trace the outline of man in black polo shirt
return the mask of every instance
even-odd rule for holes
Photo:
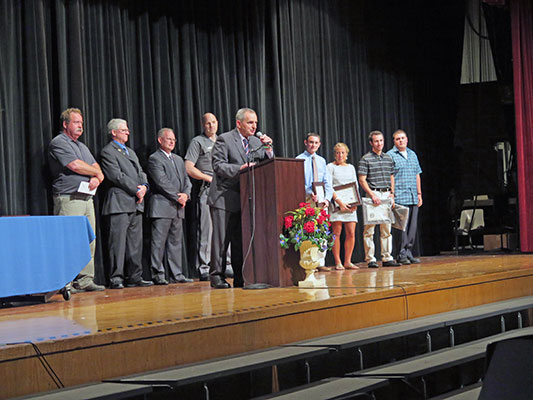
[[[382,200],[390,198],[394,205],[394,163],[391,157],[383,152],[384,142],[384,136],[382,132],[378,131],[372,131],[369,135],[369,140],[371,147],[371,151],[365,154],[359,162],[358,171],[360,185],[366,193],[367,197],[371,198],[374,204],[379,205]],[[392,246],[391,223],[387,224],[380,224],[381,257],[384,267],[395,267],[401,265],[394,261],[391,255]],[[365,260],[368,264],[368,268],[378,268],[375,256],[374,234],[375,224],[365,225],[363,234],[365,254]]]

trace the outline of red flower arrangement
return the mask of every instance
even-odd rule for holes
[[[302,242],[308,240],[320,247],[322,251],[332,248],[335,239],[330,229],[329,215],[325,209],[314,207],[307,203],[300,203],[296,210],[287,212],[288,215],[284,218],[284,227],[283,232],[280,236],[280,244],[282,248],[289,248],[292,244],[295,250],[299,250]]]

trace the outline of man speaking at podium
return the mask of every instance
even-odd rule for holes
[[[210,189],[208,201],[213,224],[213,228],[211,252],[210,279],[211,287],[221,289],[231,287],[225,279],[226,253],[231,242],[231,262],[234,272],[234,287],[243,287],[244,283],[242,271],[243,258],[242,251],[242,240],[239,172],[247,167],[255,165],[254,160],[261,160],[274,157],[271,138],[266,135],[255,136],[258,120],[256,112],[248,107],[237,110],[236,117],[236,128],[219,136],[216,141],[212,151],[212,165],[214,174]]]

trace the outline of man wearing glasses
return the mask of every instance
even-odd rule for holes
[[[147,175],[143,172],[137,156],[133,150],[125,145],[129,138],[130,132],[126,121],[122,119],[113,119],[108,122],[107,127],[111,140],[101,151],[101,166],[105,176],[110,184],[104,203],[102,214],[109,215],[109,229],[110,285],[111,289],[123,289],[125,285],[129,287],[154,285],[152,281],[146,281],[142,279],[142,213],[144,209],[144,198],[148,189]]]
[[[151,229],[152,233],[151,242],[151,270],[153,282],[157,285],[165,285],[169,283],[185,283],[194,281],[183,276],[183,267],[182,262],[183,258],[183,220],[185,216],[185,206],[190,197],[191,184],[182,158],[173,152],[176,144],[176,139],[173,130],[169,128],[161,128],[158,133],[157,138],[160,148],[149,156],[147,170],[150,177],[152,186],[152,193],[150,198],[148,215],[152,220]],[[165,278],[168,273],[169,281]]]

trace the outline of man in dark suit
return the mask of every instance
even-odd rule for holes
[[[226,256],[228,246],[231,242],[231,256],[234,273],[234,287],[243,287],[244,283],[242,272],[242,266],[243,262],[240,199],[239,172],[248,167],[256,164],[252,161],[273,157],[272,139],[263,134],[260,139],[254,136],[257,128],[258,119],[254,110],[247,108],[241,108],[236,115],[236,128],[219,136],[216,141],[212,151],[212,163],[214,175],[210,188],[208,202],[213,223],[213,229],[211,253],[210,278],[211,286],[218,289],[229,288],[229,283],[225,280]]]
[[[147,171],[152,183],[152,194],[149,200],[148,216],[152,219],[151,258],[151,269],[153,282],[157,285],[165,285],[169,283],[165,277],[165,268],[163,264],[163,258],[167,260],[169,271],[169,278],[171,283],[184,283],[194,281],[183,276],[182,262],[183,258],[182,247],[184,208],[190,197],[191,183],[187,174],[183,159],[172,152],[175,147],[176,139],[173,130],[169,128],[162,128],[158,133],[158,141],[160,148],[149,156]]]
[[[147,176],[142,169],[137,156],[133,150],[125,145],[128,140],[130,132],[126,121],[122,119],[113,119],[108,122],[107,128],[112,140],[101,151],[101,166],[105,176],[111,185],[108,191],[104,202],[102,215],[109,215],[110,288],[115,289],[124,289],[124,282],[127,287],[144,286],[149,286],[154,283],[142,279],[142,213],[144,209],[144,198],[148,188]]]

